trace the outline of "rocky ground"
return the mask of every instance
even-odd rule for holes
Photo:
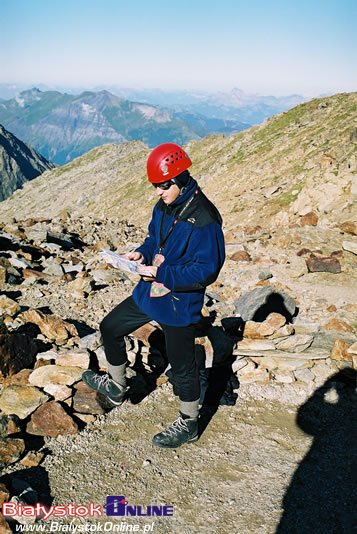
[[[310,212],[290,228],[269,232],[259,227],[226,233],[227,260],[219,280],[209,288],[201,331],[197,338],[197,356],[211,371],[202,371],[203,377],[212,384],[215,401],[225,376],[225,405],[218,406],[207,393],[201,415],[201,438],[196,444],[172,451],[158,450],[151,445],[151,436],[176,417],[177,404],[165,372],[166,363],[159,330],[155,324],[128,338],[132,394],[123,406],[111,411],[85,388],[79,377],[85,368],[105,365],[97,325],[113,306],[132,291],[136,278],[106,266],[98,253],[101,247],[124,251],[143,241],[144,231],[129,224],[106,219],[72,218],[66,213],[55,219],[16,221],[3,225],[0,234],[0,312],[3,319],[0,337],[0,369],[2,378],[0,459],[3,467],[1,501],[21,499],[31,504],[31,495],[19,481],[26,481],[37,493],[32,498],[45,504],[104,505],[107,495],[123,495],[130,505],[174,505],[173,517],[128,517],[123,523],[140,526],[141,531],[167,532],[192,533],[354,532],[351,516],[355,492],[352,479],[355,442],[355,382],[357,363],[357,293],[356,226],[352,221],[343,226],[323,227]],[[121,524],[107,517],[75,519],[71,525],[91,525],[97,529]]]

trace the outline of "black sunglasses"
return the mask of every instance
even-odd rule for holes
[[[158,187],[163,190],[168,190],[175,182],[171,180],[168,181],[159,183],[154,183],[152,184],[155,188],[159,188]]]

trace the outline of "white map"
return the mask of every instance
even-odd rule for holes
[[[144,266],[133,260],[129,260],[123,256],[109,250],[105,249],[101,249],[100,253],[103,258],[105,262],[110,264],[114,267],[121,270],[141,275],[146,275],[151,276],[150,271]]]

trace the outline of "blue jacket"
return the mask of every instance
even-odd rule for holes
[[[168,206],[160,199],[154,207],[152,219],[149,225],[149,234],[142,245],[136,250],[142,253],[144,257],[144,264],[151,266],[155,256],[159,252],[166,258],[157,270],[156,281],[163,284],[171,292],[159,297],[150,297],[151,282],[141,280],[135,288],[133,294],[134,300],[141,310],[159,323],[177,326],[185,326],[199,321],[204,298],[205,288],[216,280],[225,258],[224,238],[221,227],[222,221],[220,214],[215,207],[201,191],[195,180],[191,179],[185,191],[173,203]],[[160,233],[162,238],[167,238],[160,252]]]

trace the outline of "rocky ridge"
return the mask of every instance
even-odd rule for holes
[[[22,187],[24,183],[35,178],[47,170],[55,168],[55,165],[36,152],[31,146],[25,144],[0,125],[0,176],[1,180],[0,187],[0,201],[6,199],[16,190]]]

